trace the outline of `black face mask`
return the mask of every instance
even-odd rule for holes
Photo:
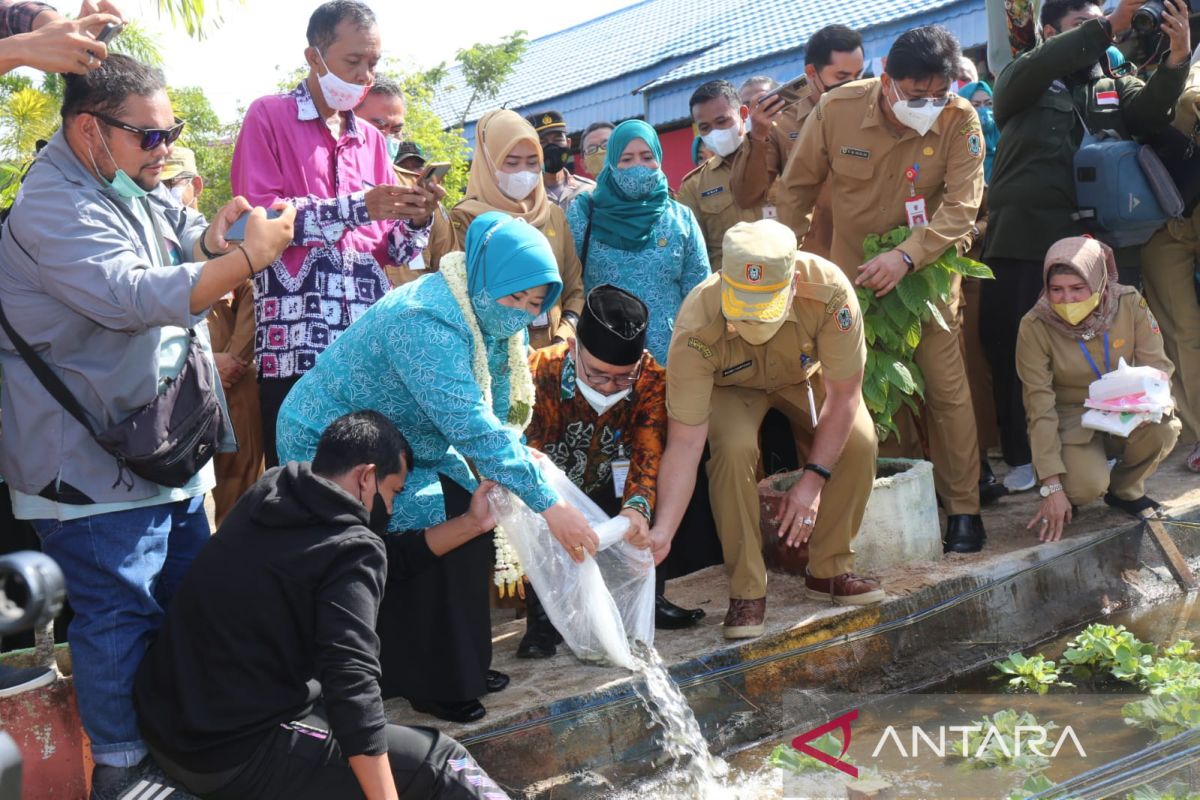
[[[544,158],[543,162],[544,172],[551,174],[557,173],[566,167],[571,158],[571,153],[569,148],[556,144],[548,144],[543,147],[543,152]]]
[[[384,500],[378,490],[376,490],[370,510],[370,514],[368,526],[372,531],[381,536],[385,536],[388,532],[388,528],[391,517]]]

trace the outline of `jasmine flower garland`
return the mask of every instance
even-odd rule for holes
[[[488,407],[493,408],[492,384],[482,332],[469,296],[465,252],[452,252],[441,259],[440,271],[451,293],[463,314],[473,339],[472,373]],[[520,331],[508,339],[509,403],[506,425],[520,435],[531,421],[535,398],[534,384],[528,361],[524,332]],[[497,524],[494,535],[495,559],[494,580],[501,597],[524,594],[522,582],[523,570],[518,556],[501,527]]]

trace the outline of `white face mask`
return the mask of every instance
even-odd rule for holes
[[[591,407],[595,410],[598,415],[602,415],[630,394],[632,386],[610,395],[603,394],[593,388],[580,377],[576,385]]]
[[[366,95],[370,89],[370,85],[365,86],[348,82],[340,78],[331,71],[318,50],[317,55],[326,71],[324,75],[318,75],[318,81],[326,102],[332,109],[343,112],[354,109]]]
[[[910,106],[908,100],[902,97],[899,87],[894,85],[899,99],[892,103],[892,110],[898,121],[923,136],[929,131],[946,104],[936,105],[928,101],[917,107]]]
[[[506,196],[515,201],[522,201],[529,195],[542,180],[542,176],[540,172],[526,171],[511,173],[497,171],[496,176],[497,183],[500,189]]]
[[[187,183],[181,183],[170,188],[171,194],[182,204],[189,184]]]
[[[712,129],[708,134],[701,136],[702,140],[713,152],[722,157],[729,156],[737,150],[745,136],[738,131],[738,127],[736,124],[728,128]]]

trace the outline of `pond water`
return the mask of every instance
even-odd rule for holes
[[[806,798],[845,798],[851,784],[868,792],[887,785],[880,798],[1023,798],[1051,784],[1025,782],[1032,773],[1053,784],[1109,764],[1159,741],[1152,731],[1126,724],[1122,708],[1148,697],[1141,688],[1115,680],[1062,675],[1076,686],[1056,688],[1045,695],[1006,693],[1004,681],[991,679],[1000,673],[989,665],[917,693],[902,695],[828,695],[800,690],[785,696],[783,703],[794,703],[811,725],[776,735],[716,759],[729,766],[714,772],[706,760],[702,782],[694,769],[678,768],[624,790],[618,798],[701,798],[705,800],[742,800]],[[1200,601],[1194,597],[1115,614],[1099,621],[1106,625],[1123,625],[1140,640],[1164,648],[1181,639],[1200,643]],[[1144,800],[1200,800],[1199,745],[1192,756],[1170,762],[1151,783],[1112,794],[1084,794],[1080,796]],[[837,732],[815,742],[846,769],[858,772],[857,780],[835,767],[824,767],[796,753],[792,740],[823,724]],[[981,759],[958,759],[952,754],[957,744],[976,757],[1014,750],[1015,766],[981,766]],[[1024,652],[1058,660],[1077,631],[1072,631]],[[1023,745],[1003,736],[1020,723]],[[851,732],[851,742],[842,755],[843,727]],[[788,764],[804,763],[803,772],[779,766],[779,759]],[[1008,714],[1032,714],[1017,721]]]

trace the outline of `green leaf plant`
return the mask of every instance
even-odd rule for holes
[[[938,303],[947,303],[951,299],[954,275],[991,279],[994,275],[987,266],[958,254],[952,246],[934,262],[902,278],[894,290],[881,297],[876,297],[874,291],[860,287],[856,291],[860,306],[868,351],[863,387],[864,400],[873,418],[880,441],[900,432],[893,418],[903,405],[919,415],[917,400],[924,397],[924,378],[914,358],[924,323],[932,321],[944,329],[949,328],[938,308]],[[869,235],[864,242],[864,256],[867,261],[893,249],[910,236],[911,229],[902,225],[882,235]]]

